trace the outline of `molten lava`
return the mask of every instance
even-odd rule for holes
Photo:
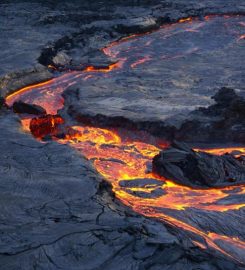
[[[244,263],[245,242],[237,238],[220,235],[214,232],[205,231],[190,224],[175,215],[171,215],[169,209],[179,212],[189,209],[197,209],[201,211],[208,211],[225,212],[242,208],[245,204],[237,204],[228,199],[232,192],[237,195],[245,194],[245,186],[236,186],[221,188],[195,189],[177,184],[169,179],[164,179],[152,174],[151,169],[152,158],[169,143],[160,143],[152,137],[148,142],[123,136],[119,131],[86,126],[72,126],[64,139],[56,139],[59,143],[68,144],[92,161],[97,171],[111,183],[117,198],[123,203],[144,216],[155,218],[178,228],[183,229],[192,235],[194,243],[202,248],[211,247],[227,256]],[[63,107],[63,101],[62,94],[64,90],[78,81],[87,80],[108,73],[112,74],[121,68],[134,68],[156,59],[154,54],[142,57],[134,43],[136,39],[144,38],[144,47],[152,46],[151,33],[146,36],[133,36],[111,44],[104,48],[103,52],[110,57],[119,58],[119,62],[104,68],[88,67],[82,72],[69,72],[49,81],[23,88],[7,97],[7,102],[10,106],[16,101],[21,100],[27,103],[36,104],[45,108],[49,116],[36,118],[31,120],[30,129],[34,136],[38,138],[48,135],[57,135],[57,127],[63,123],[63,119],[55,114]],[[179,21],[181,28],[175,28],[175,24],[165,27],[163,40],[179,31],[197,30],[203,27],[203,21],[195,20],[195,26],[191,17]],[[238,148],[207,149],[206,152],[219,155],[228,152],[240,151],[235,155],[245,154],[245,147]],[[228,242],[230,246],[236,247],[240,252],[227,250],[221,243]],[[140,183],[141,179],[156,179],[155,183],[149,180],[149,184],[135,184]],[[158,56],[157,60],[173,57],[171,49],[168,55]],[[22,123],[27,127],[30,120],[23,115]],[[193,48],[186,48],[184,54],[193,53]],[[129,50],[133,51],[133,58],[128,57]],[[206,22],[214,17],[205,17]],[[244,254],[243,259],[238,253]],[[197,241],[195,235],[199,237]],[[203,241],[199,242],[201,237]]]
[[[37,138],[43,138],[48,135],[56,135],[60,133],[59,126],[65,123],[61,116],[55,115],[46,115],[40,117],[31,119],[30,124],[30,130],[34,137],[35,136]]]

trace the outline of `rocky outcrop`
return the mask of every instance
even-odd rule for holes
[[[15,101],[12,107],[13,107],[13,111],[16,113],[18,113],[22,114],[22,113],[26,114],[41,115],[46,114],[46,110],[40,106],[39,105],[31,104],[26,103],[21,101],[17,101],[16,103]]]
[[[6,103],[5,99],[2,97],[0,97],[0,111],[3,107],[4,108],[7,106]]]
[[[234,184],[245,184],[245,166],[242,158],[235,158],[233,155],[229,154],[218,156],[199,151],[198,152],[193,150],[184,144],[175,142],[170,148],[163,151],[153,158],[153,172],[167,179],[172,179],[178,183],[190,186],[211,187],[218,186],[222,186]]]
[[[240,96],[232,89],[224,87],[219,90],[212,98],[215,100],[215,104],[210,106],[206,108],[200,108],[192,112],[187,119],[182,125],[180,129],[176,133],[175,139],[191,142],[195,141],[198,142],[236,142],[245,143],[245,99],[241,96]]]

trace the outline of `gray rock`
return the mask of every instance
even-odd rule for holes
[[[71,63],[71,59],[66,53],[61,51],[62,52],[58,52],[56,56],[53,59],[53,63],[57,66],[67,66]]]
[[[184,144],[174,142],[170,148],[164,150],[153,159],[153,172],[163,177],[168,178],[185,185],[206,187],[204,186],[221,186],[235,184],[242,184],[245,180],[245,166],[241,161],[230,154],[219,156],[214,155],[203,152],[196,152]]]
[[[14,102],[13,106],[13,111],[16,113],[23,113],[37,115],[41,115],[46,114],[46,110],[40,106],[38,105],[33,104],[29,104],[19,101],[18,102]]]

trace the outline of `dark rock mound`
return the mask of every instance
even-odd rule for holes
[[[3,108],[7,108],[8,107],[4,98],[2,97],[0,97],[0,110]]]
[[[245,183],[245,166],[241,158],[238,159],[230,154],[226,154],[221,156],[212,155],[204,152],[196,152],[184,144],[174,142],[170,148],[161,152],[161,153],[154,157],[153,162],[153,172],[159,175],[173,180],[179,183],[191,186],[200,186],[204,187],[215,186],[220,186]]]
[[[180,129],[176,132],[175,139],[180,141],[193,142],[226,142],[230,141],[244,143],[245,141],[245,99],[237,94],[234,90],[229,88],[223,87],[212,97],[216,103],[206,108],[202,107],[194,111],[189,115],[188,120],[183,123]]]
[[[13,107],[13,111],[16,113],[23,113],[37,115],[42,115],[46,114],[46,110],[42,107],[38,105],[32,104],[28,104],[21,101],[16,101],[18,102],[14,102]]]
[[[235,91],[231,88],[223,87],[211,98],[215,100],[216,104],[212,105],[207,108],[200,108],[199,111],[206,114],[210,116],[218,116],[220,115],[227,119],[240,119],[240,120],[244,119],[245,115],[245,99],[237,95]]]

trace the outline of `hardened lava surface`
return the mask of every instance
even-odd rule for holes
[[[67,5],[62,6],[63,12],[57,11],[61,6],[52,7],[54,12],[40,16],[34,27],[48,26],[50,36],[59,40],[43,50],[39,59],[44,65],[69,64],[70,70],[48,81],[28,86],[26,77],[21,83],[26,87],[7,97],[7,104],[11,107],[16,100],[41,106],[49,115],[36,116],[20,114],[21,126],[17,117],[4,107],[0,113],[0,146],[2,157],[0,161],[1,222],[0,253],[1,269],[152,269],[245,270],[244,251],[244,185],[210,188],[193,188],[177,184],[173,180],[153,175],[151,165],[152,159],[169,145],[169,140],[163,139],[166,125],[178,128],[185,119],[193,118],[192,111],[200,106],[209,106],[216,89],[226,86],[237,89],[222,88],[214,97],[216,104],[198,111],[198,117],[215,121],[225,114],[227,123],[234,119],[239,123],[234,129],[237,135],[243,125],[243,93],[244,17],[240,15],[204,16],[207,11],[227,11],[242,10],[243,3],[230,1],[225,6],[223,1],[190,1],[186,6],[183,1],[176,1],[166,6],[153,1],[142,7],[113,7],[109,10],[116,16],[109,19],[105,16],[91,26],[92,31],[82,30],[77,22],[81,15],[74,1],[72,13],[67,14]],[[91,46],[102,45],[99,55],[106,64],[100,62],[98,57],[81,66],[71,63],[86,42]],[[160,22],[165,22],[167,13],[176,23],[166,24],[157,31],[131,36],[112,43],[103,44],[111,36],[118,37],[118,33],[129,33],[151,30]],[[227,144],[221,148],[205,149],[208,153],[219,154],[230,152],[244,154],[244,145]],[[60,27],[68,21],[66,33],[79,27],[76,37],[60,40]],[[37,50],[36,46],[26,59],[28,66]],[[36,139],[29,134],[30,120]],[[104,28],[106,35],[98,34],[99,26]],[[241,143],[243,138],[227,137]],[[88,23],[92,12],[84,16]],[[90,38],[81,41],[81,33]],[[210,141],[210,137],[203,136],[202,141]],[[51,6],[44,4],[47,13]],[[74,46],[74,41],[80,41],[78,47]],[[49,134],[41,141],[41,134]],[[204,14],[199,18],[188,16]],[[41,78],[49,77],[41,72]],[[136,131],[137,127],[148,131]],[[37,129],[42,122],[42,131]],[[15,7],[6,5],[11,11]],[[27,6],[21,14],[28,11]],[[40,9],[34,15],[39,16]],[[105,8],[102,14],[108,14]],[[32,43],[39,45],[39,40]],[[38,76],[35,71],[31,76]],[[40,31],[40,39],[44,34]]]
[[[152,174],[151,163],[154,156],[167,146],[168,142],[157,140],[150,135],[143,132],[134,133],[133,138],[128,131],[87,126],[85,120],[82,126],[69,126],[69,132],[61,139],[53,139],[62,144],[67,144],[92,161],[95,168],[112,186],[113,191],[117,199],[137,213],[153,218],[170,226],[172,230],[180,232],[195,246],[208,252],[210,251],[238,265],[244,265],[244,253],[245,247],[243,226],[237,226],[243,221],[244,197],[244,185],[220,188],[192,188],[179,184],[174,183],[171,179],[162,178]],[[104,95],[100,82],[104,82],[104,89],[108,87],[107,80],[120,81],[121,76],[126,77],[130,70],[142,65],[147,61],[140,60],[144,51],[141,46],[133,45],[139,42],[147,47],[155,43],[157,47],[161,47],[158,39],[170,32],[167,36],[167,40],[173,36],[177,35],[177,40],[182,40],[182,33],[190,33],[199,36],[195,39],[194,46],[203,46],[200,55],[202,59],[219,50],[223,51],[228,45],[223,45],[226,35],[231,35],[226,32],[231,26],[239,30],[229,37],[234,39],[230,46],[239,46],[243,24],[241,16],[217,16],[213,17],[205,17],[203,21],[188,19],[182,20],[178,23],[163,27],[159,31],[142,36],[131,37],[112,44],[103,49],[104,53],[114,58],[118,58],[117,62],[106,67],[97,67],[89,66],[82,71],[69,72],[55,79],[36,85],[26,87],[7,97],[7,104],[10,105],[19,100],[29,103],[40,105],[50,114],[56,114],[63,106],[62,92],[72,84],[82,84],[82,88],[90,83],[94,89],[98,86],[97,94]],[[194,52],[187,38],[181,48],[183,55],[172,57],[172,49],[175,54],[178,47],[173,46],[174,42],[170,40],[168,45],[161,50],[173,60],[179,58],[185,59],[192,58]],[[210,45],[204,46],[207,42],[199,32],[199,28],[205,28],[208,24],[208,30],[202,29],[204,33],[210,31],[210,23],[213,28],[217,27],[222,34],[219,40],[215,40],[215,34]],[[33,124],[38,130],[38,123],[44,117],[31,120],[31,132],[40,139],[39,135],[32,130]],[[161,52],[154,47],[146,50],[147,53],[152,52],[152,58],[161,56]],[[107,110],[110,111],[115,109],[113,96],[107,104]],[[81,121],[89,116],[81,112],[74,120]],[[29,117],[24,116],[22,122],[28,129]],[[222,91],[239,98],[229,89],[223,89]],[[128,92],[124,89],[124,95],[132,96],[129,88]],[[89,91],[91,100],[95,98],[94,93]],[[78,107],[84,110],[84,103],[79,103]],[[94,107],[95,116],[101,108],[97,105],[96,112]],[[56,125],[54,119],[51,123],[51,129]],[[193,109],[192,105],[187,103],[188,110]],[[216,148],[213,152],[219,154],[221,150]],[[243,155],[243,147],[237,148]],[[145,113],[152,114],[145,107]],[[138,88],[135,93],[141,92]],[[81,100],[81,95],[76,93]],[[229,24],[228,28],[223,25]],[[187,47],[183,50],[185,43]],[[73,95],[70,101],[74,100]],[[66,94],[65,98],[70,97]]]
[[[237,141],[242,143],[245,138],[243,127],[236,126],[236,132],[232,131],[232,124],[226,128],[225,136],[221,133],[216,135],[212,134],[213,130],[219,132],[215,127],[208,130],[209,122],[219,121],[223,116],[218,114],[216,119],[209,119],[204,113],[204,117],[200,117],[200,113],[195,114],[191,113],[198,108],[213,104],[212,98],[218,89],[224,86],[236,89],[238,95],[244,96],[244,70],[243,66],[244,52],[244,41],[245,21],[242,15],[233,15],[215,16],[206,16],[201,19],[193,17],[182,19],[175,23],[164,25],[157,31],[141,35],[133,35],[111,44],[102,49],[103,54],[109,57],[113,63],[108,66],[97,67],[87,66],[83,72],[77,71],[71,71],[49,82],[31,87],[32,97],[27,92],[26,101],[31,103],[37,92],[44,90],[41,99],[34,101],[40,105],[49,99],[49,112],[53,113],[63,106],[61,94],[66,89],[67,98],[66,103],[67,113],[75,119],[83,121],[85,117],[96,125],[132,127],[136,126],[140,129],[144,129],[156,135],[170,139],[176,138],[189,141],[203,141],[211,139],[215,142]],[[183,125],[189,121],[201,123],[200,125]],[[10,96],[8,101],[10,105],[15,101],[15,97]],[[21,90],[25,99],[26,88]],[[237,139],[237,133],[241,135]],[[45,91],[48,86],[49,91]],[[52,94],[54,89],[56,94]]]
[[[70,103],[68,111],[71,116],[78,119],[85,115],[92,118],[99,114],[105,117],[105,124],[121,125],[117,118],[124,118],[134,123],[139,123],[149,129],[150,123],[161,123],[174,129],[180,129],[184,119],[190,118],[189,113],[201,106],[207,106],[213,103],[211,98],[219,88],[225,86],[237,89],[240,94],[244,96],[244,73],[243,60],[245,55],[244,48],[244,41],[245,21],[244,16],[206,16],[202,19],[192,18],[184,19],[175,24],[165,25],[158,31],[140,36],[134,36],[111,44],[102,51],[116,61],[122,66],[106,76],[97,77],[93,76],[73,87],[72,91],[77,88],[76,99]],[[165,129],[155,130],[156,135],[164,135]],[[101,116],[99,123],[104,120]],[[122,125],[126,124],[121,121]]]

